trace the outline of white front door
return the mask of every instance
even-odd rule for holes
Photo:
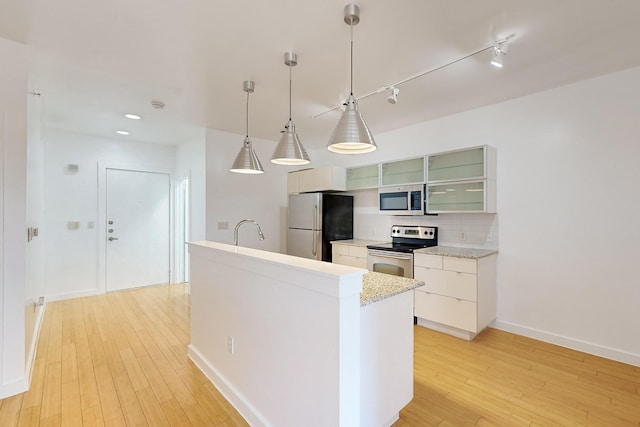
[[[170,268],[170,174],[116,169],[106,169],[106,290],[111,291],[157,284],[169,284]]]

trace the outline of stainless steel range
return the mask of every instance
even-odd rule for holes
[[[438,242],[438,227],[410,226],[402,226],[394,225],[391,229],[392,242],[378,245],[368,245],[367,268],[372,271],[406,277],[413,278],[413,251],[417,249],[428,247],[437,246]]]

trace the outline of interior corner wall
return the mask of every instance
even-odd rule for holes
[[[133,169],[174,170],[176,165],[175,146],[144,143],[127,140],[107,139],[49,128],[44,128],[43,133],[45,149],[45,199],[46,221],[41,231],[45,241],[45,274],[47,278],[45,291],[47,299],[62,299],[102,293],[105,289],[99,289],[98,266],[99,247],[98,228],[105,225],[98,223],[98,165],[116,165]],[[79,229],[68,229],[68,222],[79,222]],[[78,165],[78,172],[72,172],[66,167],[70,165]]]
[[[44,266],[45,262],[44,251],[44,239],[39,232],[43,225],[45,217],[44,206],[44,144],[41,137],[42,95],[29,94],[28,99],[28,126],[26,194],[26,226],[34,230],[38,230],[26,244],[25,257],[25,299],[24,303],[25,323],[25,340],[27,356],[26,366],[29,373],[35,353],[38,335],[44,305],[38,305],[39,297],[44,296]]]
[[[24,45],[0,38],[0,320],[0,398],[24,391],[28,386],[25,374],[25,268],[26,214],[26,158],[27,136],[27,49]]]
[[[239,245],[275,252],[286,253],[287,173],[294,168],[271,164],[270,159],[276,145],[275,141],[252,139],[254,148],[263,166],[265,173],[257,175],[232,173],[229,170],[243,143],[245,136],[209,129],[206,135],[207,198],[206,203],[206,234],[207,240],[233,244],[234,227],[241,219],[253,219],[259,223],[265,235],[265,241],[258,240],[258,234],[253,224],[244,224],[239,230]]]
[[[640,323],[637,318],[640,301],[637,266],[640,235],[637,218],[640,207],[640,169],[637,164],[640,157],[640,67],[611,74],[389,132],[376,135],[378,151],[352,159],[325,153],[324,163],[355,166],[486,144],[496,147],[498,160],[497,190],[499,231],[498,278],[498,319],[495,325],[499,328],[626,362],[640,365]]]
[[[190,233],[189,240],[193,241],[206,240],[206,138],[204,128],[203,134],[201,139],[183,143],[177,146],[176,151],[176,174],[175,179],[181,179],[185,177],[189,177],[189,184],[190,216],[189,220],[190,228]]]

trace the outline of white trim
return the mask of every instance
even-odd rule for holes
[[[501,320],[495,320],[491,327],[501,330],[524,336],[575,350],[602,357],[631,365],[640,366],[640,355],[635,354],[616,349],[603,346],[597,344],[576,339],[532,328]]]
[[[24,392],[28,390],[29,386],[28,381],[26,376],[22,376],[22,377],[9,383],[0,385],[0,399],[2,399],[16,395]]]
[[[473,339],[477,334],[457,328],[442,324],[418,317],[417,320],[417,325],[440,332],[448,334],[456,337],[462,339],[469,341]]]
[[[46,296],[46,301],[49,302],[67,300],[77,298],[93,296],[101,295],[105,294],[104,290],[96,289],[90,289],[88,290],[61,294],[49,295]]]
[[[246,397],[235,388],[198,350],[189,344],[187,354],[191,360],[203,373],[232,406],[236,409],[249,425],[256,427],[270,427],[272,426],[258,410],[252,404],[247,401]]]
[[[46,308],[46,302],[45,304],[37,308],[38,313],[37,313],[34,327],[34,331],[27,356],[25,367],[25,376],[28,380],[28,387],[30,387],[32,378],[33,366],[34,365],[37,352],[37,346],[42,323],[42,322]]]

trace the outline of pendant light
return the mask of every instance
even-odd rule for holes
[[[247,93],[246,116],[246,134],[243,145],[230,170],[231,172],[249,174],[260,174],[264,172],[263,168],[252,146],[252,143],[248,135],[249,121],[249,94],[254,92],[255,85],[253,81],[243,81],[243,90]]]
[[[297,66],[297,55],[293,52],[284,52],[284,62],[289,68],[289,118],[282,136],[275,150],[271,160],[272,163],[282,165],[302,165],[310,163],[310,159],[304,147],[303,147],[295,130],[295,126],[292,121],[291,105],[292,87],[291,71],[293,66]]]
[[[353,94],[353,26],[359,24],[359,7],[355,4],[347,4],[344,9],[344,22],[350,26],[351,41],[350,42],[351,55],[350,94],[348,100],[344,104],[346,108],[341,117],[331,137],[327,146],[328,150],[336,153],[347,154],[354,154],[367,153],[377,149],[374,139],[358,109],[357,102]]]

